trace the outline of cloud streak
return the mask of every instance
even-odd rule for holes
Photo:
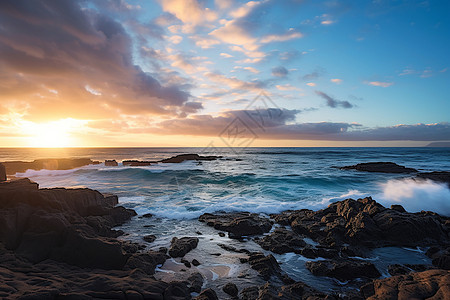
[[[347,108],[351,108],[354,106],[350,103],[351,102],[338,100],[334,98],[323,92],[319,91],[315,91],[316,94],[322,98],[326,100],[326,103],[328,107],[335,108],[340,108],[338,107],[349,109]]]

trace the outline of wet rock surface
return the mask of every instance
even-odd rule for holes
[[[306,245],[302,238],[293,232],[284,228],[276,228],[271,234],[264,237],[256,241],[263,249],[268,250],[275,253],[280,254],[291,252],[300,253],[302,248],[304,248]]]
[[[92,164],[98,163],[87,158],[66,158],[64,159],[41,159],[35,160],[31,162],[21,161],[10,161],[2,163],[6,169],[6,174],[11,175],[18,173],[22,173],[29,169],[36,170],[46,169],[51,170],[67,170],[75,168],[81,167]]]
[[[344,260],[340,259],[338,260],[333,260],[311,261],[307,262],[306,265],[307,269],[311,271],[311,273],[317,276],[323,276],[332,277],[337,279],[341,281],[352,280],[358,278],[377,278],[381,276],[380,272],[376,268],[373,264],[369,262],[365,262],[353,259],[348,259]]]
[[[187,160],[204,161],[210,161],[215,160],[222,157],[218,156],[201,156],[197,154],[182,154],[170,158],[161,160],[160,162],[165,163],[180,163]]]
[[[181,257],[185,256],[188,252],[197,247],[199,240],[197,237],[184,237],[180,238],[174,237],[171,242],[171,246],[169,250],[169,255],[172,257]]]
[[[205,222],[209,226],[211,226],[218,230],[224,231],[228,232],[230,238],[241,238],[245,236],[255,235],[264,233],[269,232],[272,227],[272,222],[267,218],[262,217],[257,214],[253,214],[245,212],[240,212],[236,213],[230,213],[212,214],[206,213],[200,216],[199,219],[200,222]]]
[[[365,285],[361,289],[363,295],[365,299],[377,300],[386,299],[448,299],[448,295],[450,295],[450,271],[444,270],[427,270],[429,271],[411,273],[407,275],[399,275],[384,279],[379,279]]]
[[[0,182],[5,181],[7,180],[7,176],[5,167],[1,162],[0,165]]]
[[[368,163],[360,163],[355,165],[339,167],[340,169],[345,170],[354,170],[370,172],[391,173],[412,173],[419,172],[415,169],[411,168],[409,168],[390,162],[370,162]]]

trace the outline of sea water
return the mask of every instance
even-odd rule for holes
[[[166,247],[170,245],[170,239],[175,236],[195,235],[195,231],[203,231],[205,246],[193,254],[206,258],[207,251],[222,251],[213,245],[221,240],[214,232],[196,220],[202,213],[220,211],[246,211],[265,214],[277,213],[289,209],[321,209],[333,202],[349,198],[355,199],[369,196],[384,205],[401,204],[408,212],[431,210],[450,217],[450,190],[446,185],[430,181],[412,180],[413,175],[359,172],[354,170],[340,170],[335,166],[346,166],[364,162],[389,161],[425,172],[450,170],[450,148],[223,148],[206,151],[202,148],[74,148],[56,150],[44,149],[0,149],[0,161],[17,160],[32,160],[40,158],[90,158],[94,160],[116,159],[120,165],[116,167],[107,167],[103,164],[87,166],[71,170],[30,170],[14,175],[18,177],[27,177],[39,183],[41,187],[85,187],[95,189],[101,192],[118,194],[120,205],[136,210],[139,215],[150,213],[155,216],[149,220],[136,218],[121,228],[127,232],[126,238],[140,242],[144,234],[155,234],[159,238],[148,248]],[[338,284],[310,275],[304,267],[304,259],[297,255],[286,254],[276,257],[282,263],[282,268],[295,279],[302,280],[320,289],[327,289]],[[222,155],[221,159],[210,161],[187,161],[177,164],[155,164],[144,167],[125,167],[120,161],[131,159],[154,161],[185,153],[203,153],[207,155]],[[397,248],[393,250],[377,252],[372,256],[384,273],[387,265],[405,257],[409,263],[429,263],[423,252]],[[223,257],[214,259],[218,265],[231,267],[230,261]],[[259,250],[258,246],[251,241],[245,246]],[[235,243],[225,236],[226,243]],[[216,278],[210,274],[211,280]]]

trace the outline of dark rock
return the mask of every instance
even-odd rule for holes
[[[192,292],[200,293],[203,285],[203,276],[198,272],[197,272],[193,274],[187,279],[189,291]]]
[[[391,205],[390,209],[403,213],[407,211],[402,207],[404,206],[398,205]]]
[[[450,172],[442,171],[440,171],[438,172],[420,173],[416,175],[416,178],[421,179],[428,179],[439,182],[446,183],[450,188]]]
[[[118,164],[116,160],[105,160],[105,166],[118,166]]]
[[[200,264],[200,262],[198,260],[194,259],[192,261],[192,265],[197,266],[201,265]]]
[[[262,253],[254,253],[249,256],[249,260],[248,262],[251,266],[251,268],[259,272],[262,277],[266,280],[269,280],[271,276],[275,276],[282,277],[282,272],[280,267],[274,256],[270,254],[266,256]]]
[[[186,282],[182,282],[175,281],[171,282],[170,282],[164,292],[164,299],[183,300],[190,300],[191,298],[190,292]]]
[[[199,231],[196,231],[197,236],[198,235],[202,235],[203,234]]]
[[[428,270],[428,271],[412,273],[405,275],[400,275],[382,279],[375,280],[365,285],[361,288],[364,298],[373,300],[378,299],[448,299],[450,282],[450,272],[443,270]]]
[[[155,272],[155,268],[159,265],[163,264],[165,262],[166,258],[165,254],[158,252],[154,252],[150,251],[146,253],[137,253],[132,255],[128,260],[124,268],[126,270],[132,270],[137,268],[141,270],[145,273],[152,276]]]
[[[122,162],[123,166],[133,166],[131,167],[138,166],[150,166],[151,164],[151,162],[147,161],[129,160],[125,160],[123,161]]]
[[[402,275],[410,273],[413,270],[403,265],[398,264],[388,265],[388,271],[391,276]]]
[[[198,246],[199,239],[195,237],[186,237],[180,238],[174,237],[171,242],[171,246],[169,250],[169,255],[172,257],[182,257],[190,251]]]
[[[217,234],[221,237],[225,237],[225,233],[221,232],[220,232]]]
[[[81,158],[76,158],[72,159],[41,159],[30,162],[19,161],[3,162],[3,164],[6,169],[6,175],[13,175],[17,173],[22,173],[29,169],[36,170],[46,169],[51,170],[67,170],[89,165],[94,163],[91,159]]]
[[[327,208],[315,212],[310,210],[290,211],[271,216],[277,221],[283,224],[288,223],[296,233],[307,236],[328,247],[334,247],[346,244],[363,247],[404,246],[415,247],[449,243],[450,228],[447,224],[449,218],[440,216],[434,213],[426,212],[414,213],[400,212],[398,206],[393,209],[387,209],[369,197],[357,201],[350,199],[333,203]]]
[[[241,295],[240,299],[245,300],[257,300],[257,299],[259,295],[259,288],[256,286],[252,286],[243,289],[240,294]]]
[[[5,181],[7,180],[6,171],[5,167],[1,162],[0,165],[0,182]]]
[[[263,249],[271,251],[275,253],[280,254],[291,252],[299,253],[300,249],[306,246],[306,244],[300,236],[293,232],[284,228],[277,228],[269,235],[265,236],[261,239],[257,240],[257,242]]]
[[[153,243],[156,239],[156,236],[154,235],[147,235],[143,237],[143,240],[149,243]]]
[[[432,264],[437,267],[446,270],[450,270],[450,246],[446,246],[448,247],[441,247],[443,248],[436,247],[432,247],[427,251],[426,255],[430,257],[432,260]]]
[[[253,214],[245,212],[240,212],[236,213],[227,213],[214,215],[212,214],[206,213],[200,216],[199,219],[200,222],[205,222],[209,226],[211,226],[218,230],[228,231],[230,238],[239,238],[245,236],[260,234],[267,232],[272,228],[272,224],[270,220],[262,217],[257,214]]]
[[[223,286],[222,290],[227,294],[231,296],[236,297],[238,294],[238,289],[236,285],[236,284],[230,282]]]
[[[191,263],[188,261],[184,259],[181,259],[181,263],[183,263],[187,268],[191,268]]]
[[[219,300],[215,291],[211,289],[206,289],[202,291],[198,296],[193,299],[197,300]]]
[[[370,263],[357,260],[352,260],[349,259],[345,260],[336,260],[332,261],[328,260],[316,261],[310,261],[306,263],[306,268],[314,275],[319,276],[323,276],[332,277],[342,281],[350,280],[358,278],[377,278],[381,276],[381,275],[374,265]]]
[[[221,157],[217,156],[201,156],[197,154],[181,154],[183,155],[179,155],[166,159],[162,160],[159,162],[166,163],[180,163],[186,160],[206,161],[216,160],[217,159]]]
[[[147,213],[143,215],[138,218],[151,218],[154,216],[150,213]],[[144,226],[145,228],[145,225]]]
[[[419,172],[415,169],[411,168],[407,168],[403,166],[390,162],[371,162],[367,163],[361,163],[354,165],[341,167],[339,168],[345,170],[352,169],[360,171],[372,172],[391,173],[410,173]]]
[[[230,252],[241,253],[245,253],[249,254],[250,252],[249,250],[245,249],[238,249],[232,246],[220,243],[216,244],[223,249]]]

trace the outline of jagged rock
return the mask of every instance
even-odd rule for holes
[[[149,275],[153,275],[155,272],[155,268],[159,265],[163,264],[166,259],[165,253],[157,252],[150,251],[145,253],[136,253],[131,256],[126,263],[124,267],[125,270],[132,270],[137,268]]]
[[[197,247],[199,240],[197,237],[186,237],[180,238],[174,237],[171,242],[171,246],[169,250],[169,255],[172,257],[182,257],[188,253],[188,252]]]
[[[8,180],[7,179],[6,170],[4,165],[1,162],[0,165],[0,182]]]
[[[190,292],[186,282],[182,282],[175,281],[171,282],[170,282],[164,292],[164,299],[183,300],[190,300],[191,298]]]
[[[198,260],[194,259],[192,261],[192,265],[197,266],[201,265],[200,264],[200,262]]]
[[[409,246],[414,247],[448,243],[450,230],[447,225],[449,218],[430,212],[411,213],[401,212],[399,208],[388,209],[370,198],[356,200],[349,199],[330,204],[328,208],[317,211],[305,210],[283,212],[272,216],[278,223],[290,225],[296,233],[307,236],[326,246],[331,247],[348,244],[366,247],[399,246]]]
[[[105,166],[111,166],[115,167],[113,166],[118,166],[118,164],[116,160],[105,160]]]
[[[306,268],[314,275],[319,276],[323,276],[332,277],[342,281],[350,280],[358,278],[377,278],[381,276],[380,272],[376,268],[372,263],[355,260],[346,259],[348,260],[332,260],[310,261],[306,263]]]
[[[237,287],[235,283],[230,282],[223,286],[222,290],[227,294],[233,297],[236,297],[238,295],[238,291],[239,292]]]
[[[270,254],[266,256],[262,253],[254,253],[249,256],[248,262],[251,266],[251,268],[259,272],[262,277],[266,280],[269,280],[271,276],[275,276],[282,277],[282,271],[277,261],[274,256]]]
[[[199,222],[205,222],[209,226],[211,226],[218,230],[227,231],[230,238],[241,238],[242,236],[246,236],[260,234],[267,232],[269,232],[272,227],[272,222],[268,219],[261,216],[257,214],[253,214],[246,212],[240,212],[236,213],[231,213],[215,214],[217,215],[206,213],[199,217]]]
[[[161,160],[160,162],[165,163],[180,163],[186,160],[206,161],[216,160],[217,159],[222,157],[218,156],[201,156],[197,154],[182,154],[170,158]]]
[[[123,166],[133,166],[131,167],[138,166],[150,166],[151,164],[151,162],[147,161],[129,160],[125,160],[123,161],[122,162]]]
[[[345,170],[352,169],[360,171],[372,172],[391,173],[410,173],[419,172],[415,169],[411,168],[407,168],[403,166],[390,162],[371,162],[367,163],[361,163],[354,165],[341,167],[339,168]]]
[[[449,270],[450,270],[450,246],[445,246],[441,248],[439,247],[432,247],[427,251],[426,255],[430,257],[432,260],[432,264],[437,267],[442,269]]]
[[[361,289],[365,299],[373,300],[390,299],[448,299],[448,295],[450,295],[450,271],[442,270],[430,270],[422,272],[417,272],[406,275],[400,275],[382,279],[375,280],[363,286]]]
[[[263,238],[256,241],[263,249],[271,251],[275,253],[280,254],[291,252],[299,253],[301,249],[307,245],[300,236],[291,231],[284,228],[276,228],[271,234],[263,237]]]

